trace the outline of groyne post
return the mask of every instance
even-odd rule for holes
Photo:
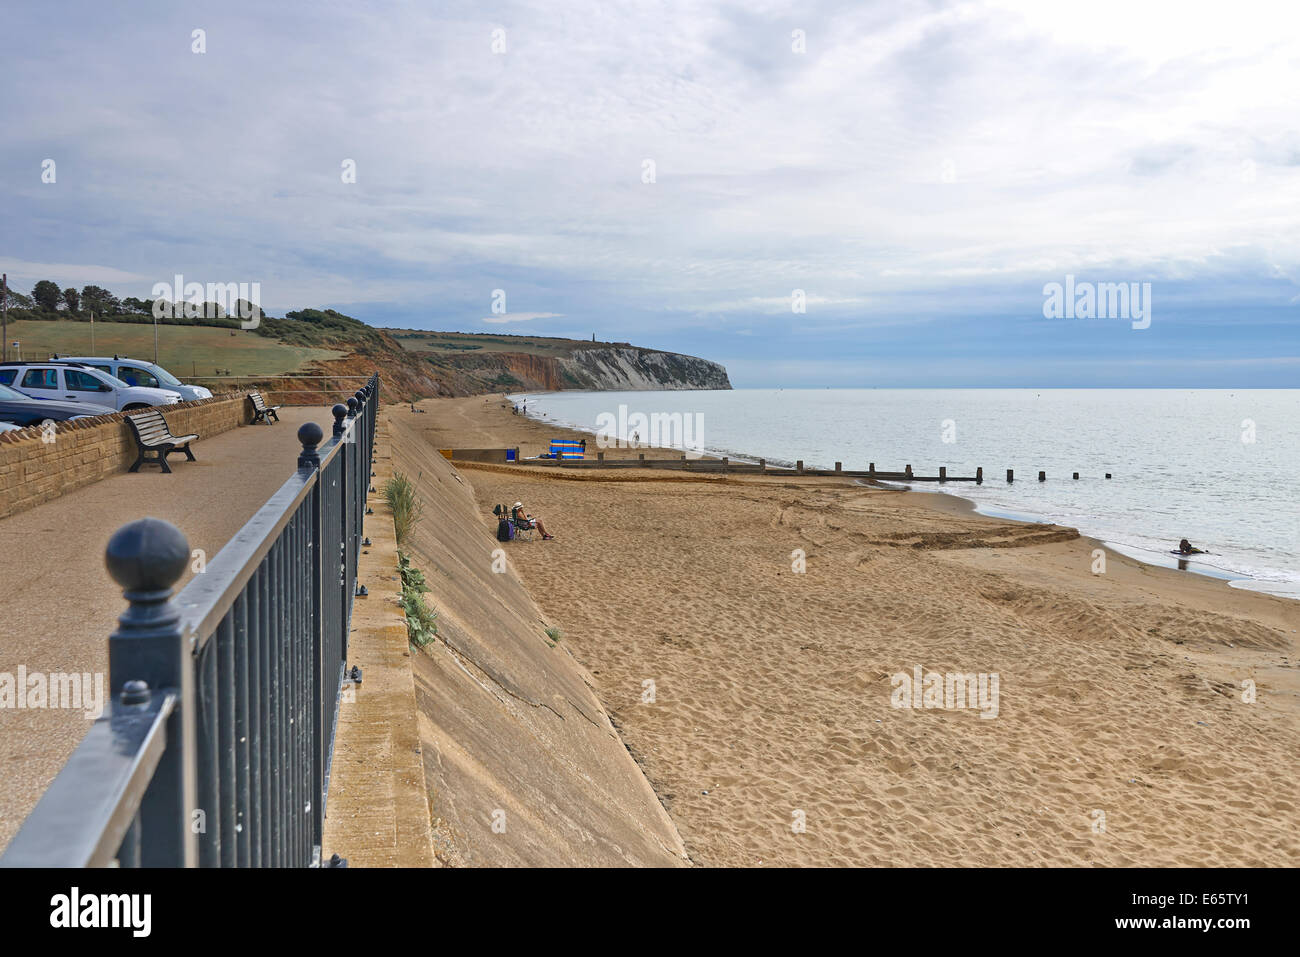
[[[804,474],[804,460],[797,460],[796,467],[797,474],[802,475]]]
[[[1006,479],[1007,483],[1012,483],[1014,480],[1014,473],[1012,469],[1006,469]]]
[[[907,464],[905,467],[905,472],[906,478],[910,479],[913,478],[913,473],[911,464]]]
[[[940,481],[946,481],[946,466],[939,466],[939,477]]]
[[[983,471],[982,467],[977,467],[976,474],[976,482],[982,485],[983,477]]]
[[[1038,474],[1038,479],[1041,483],[1041,481],[1045,481],[1046,477],[1045,471],[1040,470]]]

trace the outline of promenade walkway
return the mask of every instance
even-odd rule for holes
[[[245,426],[195,442],[196,463],[174,455],[171,476],[145,465],[140,472],[119,474],[0,521],[0,673],[36,672],[101,673],[107,678],[107,639],[126,603],[104,567],[104,547],[114,531],[127,522],[149,515],[170,521],[185,533],[192,549],[201,549],[209,560],[293,472],[300,447],[295,430],[306,421],[316,421],[328,436],[333,420],[328,407],[281,408],[281,423],[269,426]],[[75,710],[0,708],[0,851],[6,845],[90,726],[89,718]],[[180,587],[194,574],[187,570]]]

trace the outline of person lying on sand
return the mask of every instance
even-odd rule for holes
[[[1200,554],[1205,553],[1204,551],[1191,545],[1188,540],[1184,538],[1180,541],[1178,551],[1182,554]]]
[[[552,540],[554,536],[546,532],[544,525],[540,519],[533,518],[523,511],[522,502],[517,501],[512,508],[512,519],[518,524],[524,524],[540,531],[544,540]]]

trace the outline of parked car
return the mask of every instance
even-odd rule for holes
[[[115,377],[132,386],[158,388],[177,392],[185,400],[211,398],[213,393],[207,388],[185,384],[159,365],[148,361],[115,356],[109,357],[81,357],[55,356],[56,359],[84,364]]]
[[[0,432],[15,431],[20,429],[23,427],[7,422],[0,422]]]
[[[40,423],[48,419],[60,421],[86,416],[114,413],[114,408],[83,402],[71,402],[64,400],[40,400],[32,398],[4,385],[0,385],[0,424],[8,424],[21,428]]]
[[[0,363],[0,384],[7,385],[19,392],[43,401],[53,400],[82,403],[96,407],[109,406],[111,411],[126,411],[154,406],[175,404],[181,401],[179,393],[169,390],[131,386],[117,378],[82,364],[59,361],[37,362],[11,362]]]

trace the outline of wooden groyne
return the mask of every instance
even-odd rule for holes
[[[800,459],[793,466],[769,464],[764,458],[756,462],[708,457],[691,458],[684,454],[677,458],[649,457],[644,453],[636,453],[635,457],[608,458],[604,451],[596,451],[594,456],[582,459],[522,458],[518,448],[508,449],[440,449],[441,454],[453,461],[495,462],[500,464],[513,463],[521,466],[571,470],[640,469],[664,470],[720,474],[745,474],[794,477],[806,476],[863,478],[874,481],[919,482],[965,482],[983,484],[985,470],[979,466],[973,475],[950,475],[946,466],[939,466],[936,474],[920,474],[908,463],[901,471],[879,470],[873,461],[866,469],[845,469],[842,462],[836,462],[833,469],[809,468]],[[1014,483],[1014,470],[1007,469],[1006,482]],[[1046,481],[1046,471],[1039,470],[1038,481]],[[1073,479],[1078,480],[1080,472],[1073,472]],[[1110,479],[1112,474],[1106,473],[1105,478]]]

